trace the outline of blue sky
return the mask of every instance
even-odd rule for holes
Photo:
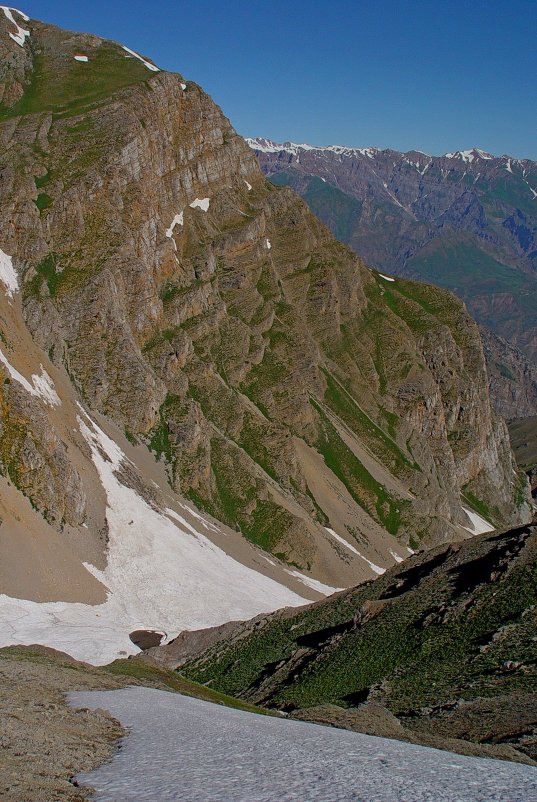
[[[416,0],[334,0],[330,3],[319,0],[181,0],[147,3],[140,0],[94,0],[90,3],[21,0],[20,8],[32,16],[76,30],[84,30],[117,40],[152,57],[160,67],[181,72],[185,77],[199,83],[218,102],[241,135],[320,144],[389,147],[401,150],[418,149],[434,154],[475,146],[495,153],[537,159],[537,4],[526,0],[470,0],[432,1]]]

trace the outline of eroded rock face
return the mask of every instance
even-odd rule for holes
[[[491,399],[497,412],[508,420],[516,418],[527,418],[537,414],[537,366],[507,341],[482,326],[480,331],[483,342],[489,378]]]
[[[348,533],[367,538],[368,521],[407,542],[430,544],[462,536],[467,522],[460,505],[460,492],[475,497],[495,525],[527,519],[526,490],[515,476],[505,428],[491,412],[479,333],[462,305],[445,291],[403,280],[391,282],[368,268],[321,225],[292,190],[274,188],[262,176],[253,153],[201,88],[173,74],[151,72],[115,44],[31,22],[30,48],[40,81],[34,94],[3,108],[0,128],[2,191],[0,209],[1,247],[15,257],[21,279],[25,322],[35,341],[57,366],[64,366],[83,400],[166,460],[172,486],[264,548],[302,566],[314,566],[318,556],[312,535],[331,523],[323,508],[326,498],[309,488],[298,440],[320,453],[328,487],[336,477],[348,493],[348,503],[364,520],[362,531]],[[49,484],[47,505],[76,520],[84,508],[74,474],[63,466],[63,496]],[[74,62],[73,52],[88,52],[88,64]],[[63,465],[60,444],[50,450]]]

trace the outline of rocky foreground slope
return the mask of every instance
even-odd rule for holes
[[[296,194],[265,181],[253,153],[202,89],[121,45],[90,35],[64,31],[3,7],[0,11],[1,102],[0,107],[0,244],[1,312],[0,457],[2,497],[0,548],[2,642],[46,642],[99,663],[133,649],[128,630],[149,627],[168,632],[214,624],[314,598],[378,574],[418,546],[459,539],[486,528],[528,520],[528,485],[516,472],[504,423],[491,411],[481,342],[476,328],[460,302],[444,290],[386,277],[369,268],[319,223]],[[104,634],[95,632],[95,618],[100,616]],[[92,617],[91,638],[81,636]]]
[[[3,802],[77,802],[94,798],[90,788],[80,788],[73,776],[81,771],[87,771],[110,759],[119,749],[118,740],[127,734],[119,722],[103,709],[96,711],[77,705],[75,709],[67,702],[67,694],[75,691],[131,688],[135,686],[171,691],[243,710],[254,710],[253,706],[240,703],[189,682],[170,672],[151,668],[132,661],[120,660],[105,668],[96,668],[48,648],[33,646],[0,649],[0,746],[2,758],[0,762],[0,797]]]
[[[293,716],[369,732],[435,744],[438,738],[461,739],[483,745],[500,744],[537,761],[537,526],[533,525],[498,534],[485,534],[471,540],[414,557],[406,565],[391,569],[385,576],[298,611],[287,610],[238,626],[192,660],[184,643],[153,650],[152,654],[167,665],[178,665],[185,675],[245,700],[286,711]]]
[[[266,712],[185,680],[176,673],[152,667],[135,658],[97,669],[46,648],[20,648],[0,649],[0,796],[4,802],[80,802],[95,798],[91,785],[108,798],[160,800],[180,794],[188,799],[244,799],[245,792],[251,796],[262,765],[266,799],[280,800],[291,786],[298,798],[333,799],[336,787],[347,800],[356,787],[368,789],[375,799],[412,798],[459,800],[467,796],[474,801],[473,786],[489,800],[528,801],[535,786],[535,769],[496,761],[466,760],[450,755],[321,727],[289,722],[276,714],[252,716],[251,712]],[[437,745],[471,754],[532,762],[508,746],[481,746],[440,738]],[[275,785],[274,776],[284,764],[286,771]],[[80,776],[102,763],[100,772]],[[460,788],[446,781],[446,774],[461,784]]]

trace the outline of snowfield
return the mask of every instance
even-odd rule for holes
[[[489,532],[494,531],[494,527],[490,523],[475,512],[463,506],[463,510],[470,520],[471,524],[471,527],[462,527],[474,535],[483,534]]]
[[[537,768],[509,762],[463,756],[397,741],[301,722],[243,712],[165,691],[138,687],[114,691],[77,692],[69,694],[69,701],[75,706],[106,709],[128,729],[129,733],[110,762],[93,771],[76,776],[78,784],[96,788],[95,802],[252,802],[467,802],[535,802],[537,798]]]
[[[18,371],[12,365],[0,349],[0,361],[7,370],[13,380],[20,384],[30,395],[42,398],[45,402],[51,406],[57,406],[62,403],[56,392],[54,384],[51,378],[41,364],[41,374],[32,374],[32,384]]]
[[[94,606],[80,603],[52,602],[41,603],[0,595],[0,646],[40,643],[66,652],[77,659],[96,665],[106,664],[119,657],[140,651],[130,640],[129,633],[136,629],[153,629],[173,637],[183,630],[209,627],[233,620],[248,619],[262,612],[269,612],[284,606],[298,606],[309,601],[278,582],[240,563],[212,542],[203,532],[215,527],[200,520],[196,528],[178,513],[153,507],[133,489],[120,481],[117,474],[128,461],[118,445],[103,432],[80,407],[79,428],[90,448],[92,457],[107,497],[107,518],[109,529],[109,549],[107,566],[102,572],[89,563],[84,565],[109,590],[106,603]]]
[[[0,280],[4,285],[6,294],[8,298],[12,298],[14,293],[19,292],[19,286],[18,277],[12,263],[12,257],[0,249]]]

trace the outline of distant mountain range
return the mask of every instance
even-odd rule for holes
[[[351,148],[340,146],[315,147],[290,143],[279,144],[260,138],[246,140],[257,154],[263,171],[274,184],[293,186],[338,239],[352,247],[370,265],[388,273],[415,278],[449,288],[462,298],[477,321],[522,351],[533,363],[537,358],[537,162],[504,156],[497,157],[476,148],[436,157],[416,151],[401,153],[391,149]],[[511,405],[501,407],[507,417],[537,412],[535,383],[516,395],[532,396],[531,410]],[[506,377],[505,364],[498,370],[494,361],[491,368],[498,384]],[[514,352],[507,350],[506,359],[512,363]],[[504,403],[511,391],[502,389]],[[525,372],[523,365],[514,372]]]

